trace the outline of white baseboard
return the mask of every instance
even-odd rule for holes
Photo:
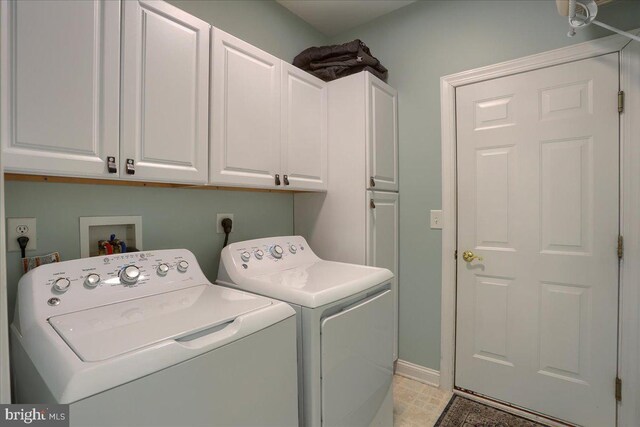
[[[439,371],[425,367],[402,360],[398,359],[396,369],[396,374],[436,387],[439,387],[440,377]]]

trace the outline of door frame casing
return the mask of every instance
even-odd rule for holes
[[[640,175],[640,147],[632,148],[633,138],[640,141],[640,132],[631,125],[635,116],[637,124],[640,118],[640,80],[633,84],[632,74],[640,75],[640,47],[623,50],[631,42],[628,38],[618,35],[606,37],[497,64],[445,76],[440,80],[441,98],[442,201],[443,218],[442,245],[441,332],[440,389],[451,391],[454,386],[456,303],[456,274],[457,263],[454,255],[457,248],[456,88],[465,85],[617,52],[621,57],[620,78],[621,90],[625,91],[627,100],[631,99],[620,116],[621,187],[620,206],[620,231],[626,238],[625,257],[640,263],[640,227],[623,218],[640,218],[640,187],[631,179]],[[621,264],[620,295],[625,295],[626,304],[621,304],[619,313],[618,370],[623,379],[623,400],[630,403],[618,405],[618,425],[640,425],[640,415],[634,406],[640,398],[640,369],[632,362],[640,358],[640,317],[633,308],[640,306],[640,267],[635,267],[628,261]],[[614,381],[612,377],[612,394],[614,391]],[[640,33],[638,29],[632,33]]]

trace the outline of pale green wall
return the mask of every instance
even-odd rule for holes
[[[187,248],[193,252],[207,277],[211,280],[216,279],[220,253],[225,234],[216,234],[215,221],[217,213],[234,213],[234,231],[230,237],[231,242],[262,237],[291,234],[293,230],[293,199],[291,195],[274,193],[161,188],[128,187],[100,185],[5,182],[6,217],[37,217],[37,250],[27,252],[28,256],[59,251],[63,260],[80,258],[79,217],[87,216],[142,215],[143,249]],[[10,310],[12,316],[17,281],[21,275],[20,256],[19,252],[9,252],[7,258],[8,290]]]
[[[361,38],[389,70],[389,83],[399,91],[400,177],[400,358],[420,365],[439,369],[440,336],[441,231],[429,229],[429,210],[441,208],[440,101],[439,80],[442,76],[553,49],[610,34],[595,28],[588,28],[572,39],[568,39],[566,20],[557,15],[554,2],[542,0],[526,1],[421,1],[384,16],[368,24],[333,38],[336,43]],[[605,22],[627,29],[640,27],[640,1],[617,1],[601,9],[598,18]]]
[[[213,281],[216,276],[223,236],[215,233],[215,213],[234,213],[234,231],[230,238],[234,241],[293,233],[293,197],[288,194],[259,193],[179,189],[140,188],[86,185],[6,182],[6,217],[37,217],[37,250],[28,252],[28,256],[59,251],[64,259],[79,258],[79,216],[142,215],[144,249],[154,249],[183,247],[193,251],[208,278]],[[313,44],[323,44],[325,37],[277,3],[269,1],[201,1],[170,1],[176,6],[276,56],[289,61],[300,51]],[[11,251],[7,257],[9,312],[12,317],[16,287],[20,276],[19,253]]]
[[[169,0],[168,2],[224,31],[229,33],[286,61],[291,62],[294,56],[306,48],[315,45],[321,45],[326,41],[326,37],[285,8],[273,1],[257,0]]]

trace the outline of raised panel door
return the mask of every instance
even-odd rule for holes
[[[397,113],[397,91],[369,73],[365,73],[366,79],[367,135],[366,149],[367,155],[367,166],[366,187],[371,190],[398,191],[399,187],[398,180],[398,136]]]
[[[616,405],[613,386],[617,371],[618,271],[617,245],[619,212],[618,54],[612,54],[464,86],[457,90],[458,240],[456,356],[456,386],[571,423],[588,426],[615,425]],[[470,251],[483,259],[464,260],[464,251]]]
[[[96,177],[117,176],[117,171],[110,174],[107,167],[107,157],[112,156],[116,162],[119,156],[120,8],[120,1],[83,1],[35,0],[31,1],[7,1],[1,3],[2,99],[2,146],[6,170],[15,172]]]
[[[176,182],[206,183],[208,178],[207,169],[208,162],[209,76],[209,49],[210,25],[162,1],[132,0],[124,3],[122,131],[121,150],[122,176],[128,179]]]
[[[282,130],[281,139],[282,161],[282,171],[286,176],[284,184],[289,185],[291,189],[308,190],[326,190],[327,184],[327,90],[326,83],[310,74],[291,65],[283,62],[282,67]]]
[[[212,48],[213,73],[211,130],[210,181],[215,184],[255,186],[259,187],[284,188],[280,163],[280,91],[281,87],[280,60],[249,44],[218,29],[214,29]],[[279,175],[280,186],[276,186],[276,174]]]
[[[399,197],[398,193],[382,192],[373,192],[369,191],[367,195],[367,230],[366,259],[367,265],[388,269],[393,273],[392,288],[394,313],[393,317],[394,327],[394,360],[398,359],[399,309],[398,245],[399,221]]]

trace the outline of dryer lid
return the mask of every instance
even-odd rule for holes
[[[300,265],[287,269],[275,271],[238,281],[237,285],[241,288],[287,302],[313,308],[331,303],[388,282],[395,277],[388,269],[321,260],[319,261]]]
[[[233,321],[236,317],[271,305],[272,301],[266,298],[235,290],[212,285],[200,285],[184,289],[52,317],[48,320],[50,324],[82,361],[93,362],[104,360],[164,341],[176,339]]]

